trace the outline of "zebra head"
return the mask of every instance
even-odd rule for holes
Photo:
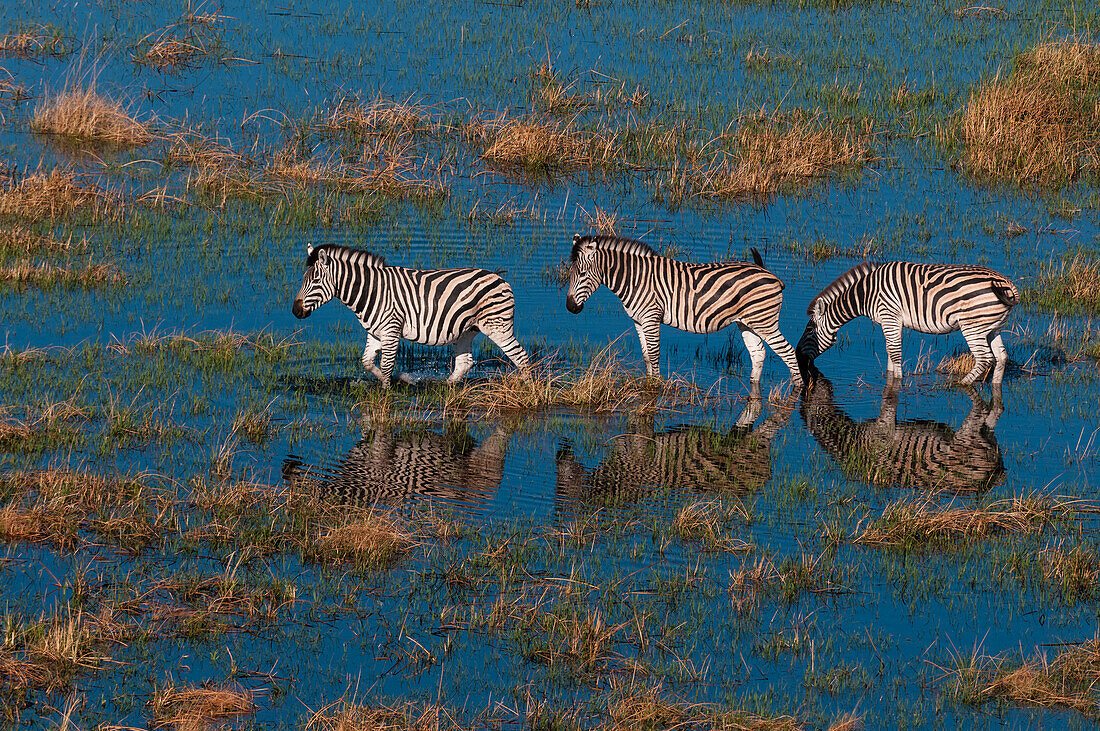
[[[566,306],[570,313],[576,314],[580,312],[589,296],[599,287],[601,283],[596,266],[597,250],[595,239],[590,236],[583,236],[575,235],[570,257],[570,264],[568,272],[568,280],[569,284],[566,301]]]
[[[829,316],[827,303],[818,298],[811,302],[807,312],[809,318],[805,330],[796,347],[796,356],[800,369],[805,372],[814,370],[814,360],[826,350],[835,344],[839,325],[833,322]]]
[[[331,265],[329,255],[325,248],[308,246],[307,265],[300,288],[295,298],[292,309],[293,314],[300,319],[307,317],[316,309],[330,300],[335,294],[335,284],[331,272]]]

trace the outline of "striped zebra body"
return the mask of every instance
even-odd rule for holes
[[[986,491],[1004,476],[1005,467],[993,428],[1005,408],[995,392],[993,404],[986,404],[971,387],[965,389],[971,400],[971,410],[958,429],[933,421],[897,421],[898,391],[888,386],[884,393],[878,418],[855,422],[834,403],[832,385],[825,377],[818,376],[802,396],[801,412],[807,429],[822,448],[849,477],[876,485],[943,490],[969,493]]]
[[[714,333],[734,323],[739,327],[752,361],[751,382],[758,385],[762,373],[766,342],[786,363],[795,382],[801,379],[794,351],[777,327],[784,284],[763,266],[757,254],[757,264],[741,262],[691,264],[660,256],[644,243],[619,237],[576,235],[571,252],[566,307],[574,314],[580,312],[587,298],[603,284],[619,297],[628,315],[635,323],[648,376],[659,376],[660,326],[664,324],[693,333]]]
[[[364,251],[335,245],[310,247],[301,287],[294,301],[293,312],[299,318],[307,317],[313,310],[335,297],[353,310],[367,332],[367,343],[362,358],[363,365],[389,388],[400,338],[427,345],[455,345],[455,365],[448,382],[460,381],[473,365],[472,342],[478,332],[482,332],[497,344],[517,367],[526,372],[528,361],[526,353],[513,334],[514,298],[511,286],[496,273],[477,268],[425,270],[388,266],[382,258]],[[400,378],[408,382],[409,376],[403,373]],[[380,352],[380,367],[375,362]]]
[[[965,386],[975,382],[995,362],[992,383],[1001,383],[1008,357],[999,332],[1019,297],[1015,285],[1003,275],[984,267],[928,264],[904,262],[874,263],[864,262],[841,275],[812,300],[807,310],[810,319],[797,347],[800,364],[808,368],[819,355],[834,344],[840,327],[859,316],[866,316],[881,326],[885,337],[890,379],[901,378],[901,328],[942,335],[960,329],[975,359],[975,366],[961,381]]]

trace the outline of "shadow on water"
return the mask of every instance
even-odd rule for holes
[[[409,507],[420,501],[439,502],[460,512],[476,514],[489,502],[500,487],[510,434],[498,425],[479,443],[463,423],[455,423],[437,432],[425,424],[408,427],[379,426],[366,430],[363,438],[334,464],[310,466],[292,453],[283,461],[282,478],[291,487],[309,490],[323,500],[336,504],[358,507],[386,506],[394,508]]]
[[[898,391],[888,386],[884,391],[878,418],[856,422],[835,404],[832,383],[820,373],[803,393],[801,411],[807,430],[848,477],[875,485],[932,489],[978,494],[983,493],[1003,478],[1005,467],[994,429],[1005,408],[998,388],[991,403],[986,403],[972,386],[962,389],[971,400],[970,412],[956,431],[946,424],[929,420],[897,421]]]
[[[772,440],[792,416],[795,400],[790,399],[773,406],[768,416],[758,426],[753,425],[763,412],[763,400],[757,397],[749,400],[733,427],[724,432],[702,425],[682,425],[657,433],[651,420],[632,425],[629,431],[610,437],[605,455],[595,467],[588,468],[578,461],[569,442],[564,442],[557,455],[556,501],[559,511],[570,513],[647,504],[655,506],[672,504],[692,492],[745,496],[763,487],[772,476]]]

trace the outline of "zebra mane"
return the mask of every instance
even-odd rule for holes
[[[583,244],[591,242],[595,244],[598,249],[622,252],[642,256],[658,256],[657,252],[647,244],[637,240],[611,235],[597,235],[581,236],[574,236],[574,242],[570,257],[570,261],[575,261]]]
[[[870,262],[864,261],[842,274],[820,292],[817,296],[812,299],[807,308],[807,315],[812,316],[817,303],[829,304],[858,281],[864,278],[879,266],[879,262]]]
[[[306,266],[310,266],[315,263],[320,252],[324,250],[331,256],[345,262],[352,262],[367,267],[381,267],[386,265],[384,257],[363,250],[336,244],[326,244],[312,248],[308,256]]]

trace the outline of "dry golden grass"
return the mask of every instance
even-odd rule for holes
[[[463,384],[445,395],[443,407],[444,413],[497,413],[502,411],[559,408],[573,408],[591,411],[610,412],[627,410],[646,412],[701,406],[717,403],[723,398],[714,388],[705,390],[693,382],[680,378],[658,379],[632,374],[609,347],[596,354],[584,369],[563,370],[553,355],[534,365],[530,377],[517,370],[508,371],[502,378],[484,382]]]
[[[1059,520],[1068,518],[1073,509],[1073,502],[1047,497],[1028,496],[997,501],[984,508],[957,507],[953,508],[941,508],[932,498],[924,499],[903,498],[887,506],[881,519],[861,530],[853,542],[873,546],[936,545],[950,545],[979,540],[989,536],[1006,533],[1032,533]]]
[[[1082,171],[1096,171],[1100,146],[1100,46],[1069,40],[1043,43],[1018,56],[1015,69],[1008,77],[998,76],[979,85],[971,95],[958,123],[960,137],[965,146],[962,161],[970,173],[983,178],[1011,181],[1021,185],[1054,184],[1074,178]]]
[[[347,560],[374,566],[384,566],[401,556],[414,545],[413,535],[395,518],[381,511],[369,510],[352,516],[341,525],[322,531],[313,542],[308,552],[315,559]]]
[[[714,155],[708,164],[696,165],[690,170],[688,183],[696,196],[716,198],[735,198],[749,196],[769,195],[807,181],[831,175],[842,169],[866,164],[873,159],[868,142],[868,135],[856,128],[801,114],[775,116],[746,120],[729,139],[729,151],[722,151]]]
[[[56,57],[66,55],[71,49],[70,39],[65,38],[44,25],[37,24],[26,26],[14,32],[0,36],[0,57],[13,57],[27,59],[48,56]]]
[[[193,67],[199,59],[206,55],[206,50],[203,46],[188,39],[162,36],[150,42],[134,59],[139,63],[151,66],[159,71],[174,72]]]
[[[1094,550],[1080,545],[1067,549],[1058,544],[1041,549],[1039,556],[1044,582],[1060,587],[1064,592],[1086,597],[1093,593],[1100,582],[1100,558]]]
[[[621,163],[622,152],[613,136],[573,129],[568,122],[558,122],[542,118],[507,119],[486,125],[488,144],[481,158],[492,165],[519,168],[531,173],[545,173],[575,169],[613,166]]]
[[[1100,255],[1080,252],[1058,262],[1050,262],[1041,264],[1038,278],[1034,286],[1025,288],[1024,297],[1026,301],[1044,309],[1067,312],[1085,311],[1095,313],[1100,312]]]
[[[126,277],[111,264],[91,264],[75,268],[62,267],[47,263],[34,264],[20,262],[10,266],[0,266],[0,281],[17,285],[30,285],[42,288],[51,288],[55,286],[76,286],[88,289],[99,287],[121,285]]]
[[[739,503],[728,504],[718,501],[696,502],[684,506],[677,514],[672,523],[672,530],[683,539],[700,542],[710,550],[733,552],[742,552],[752,550],[752,545],[740,539],[724,535],[721,527],[734,519],[745,521],[750,517],[744,506]]]
[[[711,704],[692,704],[666,698],[661,689],[638,685],[631,681],[613,682],[610,692],[613,699],[609,702],[607,711],[611,722],[599,728],[624,729],[658,729],[701,728],[716,731],[798,731],[804,727],[791,716],[764,717],[737,711],[725,710]]]
[[[252,693],[240,688],[226,687],[168,686],[157,690],[151,702],[156,727],[173,726],[182,729],[201,729],[216,721],[254,713],[257,709]]]
[[[359,705],[342,699],[313,713],[306,725],[306,731],[457,731],[465,727],[458,723],[453,712],[443,706],[408,703],[398,706],[385,706],[371,707]]]
[[[947,672],[954,685],[954,695],[978,706],[993,699],[1001,699],[1014,704],[1073,709],[1092,719],[1100,717],[1100,701],[1094,691],[1100,682],[1100,640],[1093,639],[1063,650],[1050,659],[1044,655],[1033,657],[1022,662],[1012,662],[1002,657],[974,655],[964,664]]]
[[[119,102],[96,92],[94,83],[90,83],[85,87],[72,86],[56,94],[46,94],[36,106],[31,124],[33,130],[40,133],[129,147],[143,145],[149,142],[153,137],[150,123],[140,121]]]
[[[78,251],[83,251],[87,249],[87,240],[85,239],[74,245],[71,233],[66,240],[62,241],[51,236],[36,233],[25,227],[19,226],[0,228],[0,252],[25,256],[46,253],[52,253]]]
[[[352,132],[362,135],[394,138],[412,136],[434,130],[436,126],[433,110],[408,100],[400,102],[379,95],[366,103],[355,95],[345,95],[331,104],[329,108],[317,114],[312,123],[314,127],[332,133],[345,133]]]
[[[865,714],[858,714],[854,712],[849,712],[841,716],[828,727],[828,731],[858,731],[863,728]]]
[[[549,62],[544,62],[538,69],[531,74],[532,85],[531,95],[534,105],[542,111],[548,114],[565,114],[574,112],[590,105],[591,101],[584,96],[574,91],[575,81],[567,84],[562,81],[560,75]]]
[[[36,172],[9,184],[0,191],[0,216],[23,218],[35,220],[59,218],[72,215],[77,212],[84,212],[99,216],[115,212],[120,208],[118,196],[93,184],[83,181],[71,170],[56,167],[48,173]]]

